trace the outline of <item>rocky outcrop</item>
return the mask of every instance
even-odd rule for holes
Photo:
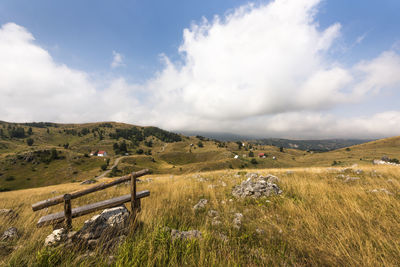
[[[67,240],[68,235],[67,231],[63,228],[61,228],[53,231],[50,235],[46,237],[45,242],[45,246],[56,246]]]
[[[92,250],[101,245],[101,250],[108,250],[112,249],[125,240],[127,232],[127,228],[129,221],[130,213],[124,205],[118,207],[107,209],[100,214],[94,216],[85,222],[81,230],[74,232],[68,232],[63,228],[55,230],[46,238],[45,243],[46,246],[57,246],[62,244],[68,247],[81,247]]]
[[[105,238],[108,236],[118,233],[125,229],[128,224],[130,213],[125,206],[121,206],[117,207],[104,210],[102,213],[94,216],[90,220],[85,221],[84,225],[81,230],[77,232],[75,238],[87,242],[94,239],[97,239],[103,236]]]
[[[264,196],[268,196],[275,195],[283,193],[282,192],[276,183],[280,180],[277,177],[272,175],[262,176],[259,177],[252,174],[248,179],[244,181],[239,185],[235,186],[232,191],[232,194],[236,197],[244,198],[245,197],[253,197],[255,198]]]

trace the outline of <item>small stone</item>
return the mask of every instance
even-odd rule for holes
[[[262,229],[258,228],[257,227],[256,232],[261,235],[265,233],[266,232]]]
[[[228,237],[224,234],[223,233],[219,233],[218,237],[219,237],[220,240],[224,242],[228,242],[229,241]]]
[[[196,211],[201,210],[205,208],[205,206],[208,202],[208,200],[206,199],[200,199],[199,202],[192,208]]]
[[[218,217],[219,215],[219,213],[215,210],[211,210],[208,212],[208,216],[214,218],[214,217]]]
[[[93,239],[89,240],[87,244],[89,249],[92,250],[94,250],[97,246],[99,242],[99,240],[97,239]]]
[[[221,224],[221,222],[222,221],[218,220],[218,217],[215,218],[214,217],[211,223],[213,226],[217,226]]]
[[[240,229],[241,227],[243,215],[242,213],[235,213],[233,221],[233,227],[237,229]]]
[[[380,188],[382,189],[374,189],[369,192],[374,193],[384,193],[388,195],[393,195],[393,193],[392,193],[386,189],[384,188]]]
[[[358,177],[349,177],[349,176],[343,181],[346,183],[355,181],[361,179]]]
[[[86,180],[80,183],[80,185],[83,185],[96,183],[96,181],[92,179],[88,179],[90,180]]]
[[[13,218],[18,216],[18,215],[14,210],[10,209],[0,209],[0,216],[12,217]]]
[[[4,232],[0,238],[0,241],[7,241],[12,240],[18,238],[18,231],[16,227],[11,227],[9,228]]]
[[[183,231],[179,231],[175,229],[174,228],[171,232],[171,234],[172,240],[179,239],[183,240],[194,239],[202,238],[202,236],[201,232],[197,230]]]

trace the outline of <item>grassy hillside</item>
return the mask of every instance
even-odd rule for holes
[[[259,266],[400,266],[400,176],[399,167],[389,166],[362,166],[363,173],[358,175],[359,180],[346,183],[339,177],[340,171],[329,168],[310,168],[239,170],[229,170],[179,175],[151,175],[152,182],[139,184],[138,190],[149,189],[152,195],[142,201],[142,211],[139,216],[140,225],[114,253],[115,257],[111,264],[117,266]],[[13,225],[20,229],[21,237],[13,243],[7,245],[0,243],[3,249],[0,258],[0,265],[19,266],[78,266],[106,266],[109,256],[99,252],[87,257],[79,257],[80,251],[43,248],[44,238],[52,231],[51,227],[36,229],[35,224],[39,217],[62,209],[62,204],[33,214],[30,204],[40,200],[86,187],[73,182],[68,184],[0,193],[0,208],[13,208],[20,215],[15,219],[0,218],[0,232]],[[280,180],[278,184],[283,191],[282,195],[257,199],[236,199],[231,194],[232,187],[246,179],[245,172],[255,172],[263,174],[270,173],[278,176]],[[123,185],[92,194],[73,201],[73,207],[129,192],[129,186]],[[198,240],[184,241],[179,240],[173,241],[165,229],[166,226],[180,230],[196,229],[202,232],[203,238]],[[196,212],[192,208],[202,197],[210,200],[204,211]],[[207,213],[215,209],[220,215],[221,224],[213,226]],[[243,214],[242,226],[239,230],[234,228],[232,222],[234,214],[239,212]],[[79,229],[92,214],[72,220],[74,229]],[[372,189],[384,188],[393,194],[389,195],[383,192],[371,193]],[[9,255],[4,251],[13,251]]]
[[[110,169],[117,158],[123,157],[115,170],[107,176],[116,176],[121,175],[144,168],[150,168],[154,173],[163,174],[181,174],[195,172],[228,169],[259,168],[281,168],[311,166],[330,166],[334,164],[340,166],[350,166],[356,163],[362,165],[371,164],[372,160],[386,155],[392,158],[400,158],[400,152],[399,137],[381,140],[323,153],[316,153],[293,149],[281,149],[275,146],[257,145],[247,142],[224,142],[208,139],[200,136],[190,137],[175,134],[153,127],[141,127],[127,124],[110,122],[78,124],[31,123],[21,124],[0,122],[0,191],[28,188],[91,179],[103,173],[105,169]],[[88,155],[93,151],[106,150],[109,155],[105,158]],[[266,157],[262,158],[258,157],[258,153],[264,153]],[[29,140],[34,143],[29,145]]]

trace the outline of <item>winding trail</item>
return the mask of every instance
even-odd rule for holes
[[[120,160],[126,157],[129,157],[127,156],[122,156],[118,158],[114,161],[114,163],[111,167],[111,168],[107,170],[100,175],[96,177],[95,178],[95,179],[99,179],[104,177],[105,176],[110,172],[111,172],[111,170],[119,164]]]

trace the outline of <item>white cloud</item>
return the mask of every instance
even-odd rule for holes
[[[115,68],[119,67],[124,66],[123,59],[123,55],[115,51],[112,51],[113,57],[113,59],[110,66],[112,67],[110,68]]]
[[[377,114],[371,118],[361,117],[340,118],[328,112],[333,108],[361,103],[372,94],[379,94],[384,88],[400,88],[400,57],[395,51],[387,51],[373,59],[361,61],[353,66],[347,66],[331,59],[331,51],[335,49],[336,40],[341,34],[338,22],[322,30],[315,18],[319,0],[277,0],[266,5],[246,5],[223,17],[215,17],[212,22],[205,20],[184,30],[182,43],[179,49],[182,60],[172,63],[166,55],[161,56],[166,66],[144,84],[130,84],[121,78],[108,81],[104,89],[100,89],[85,72],[55,63],[47,51],[35,44],[33,36],[24,28],[12,23],[3,25],[0,32],[0,119],[11,121],[44,121],[73,122],[114,120],[146,125],[153,125],[173,130],[192,130],[215,131],[272,136],[307,138],[340,137],[376,137],[400,134],[399,111],[390,111]],[[113,68],[123,64],[123,56],[113,50]]]

